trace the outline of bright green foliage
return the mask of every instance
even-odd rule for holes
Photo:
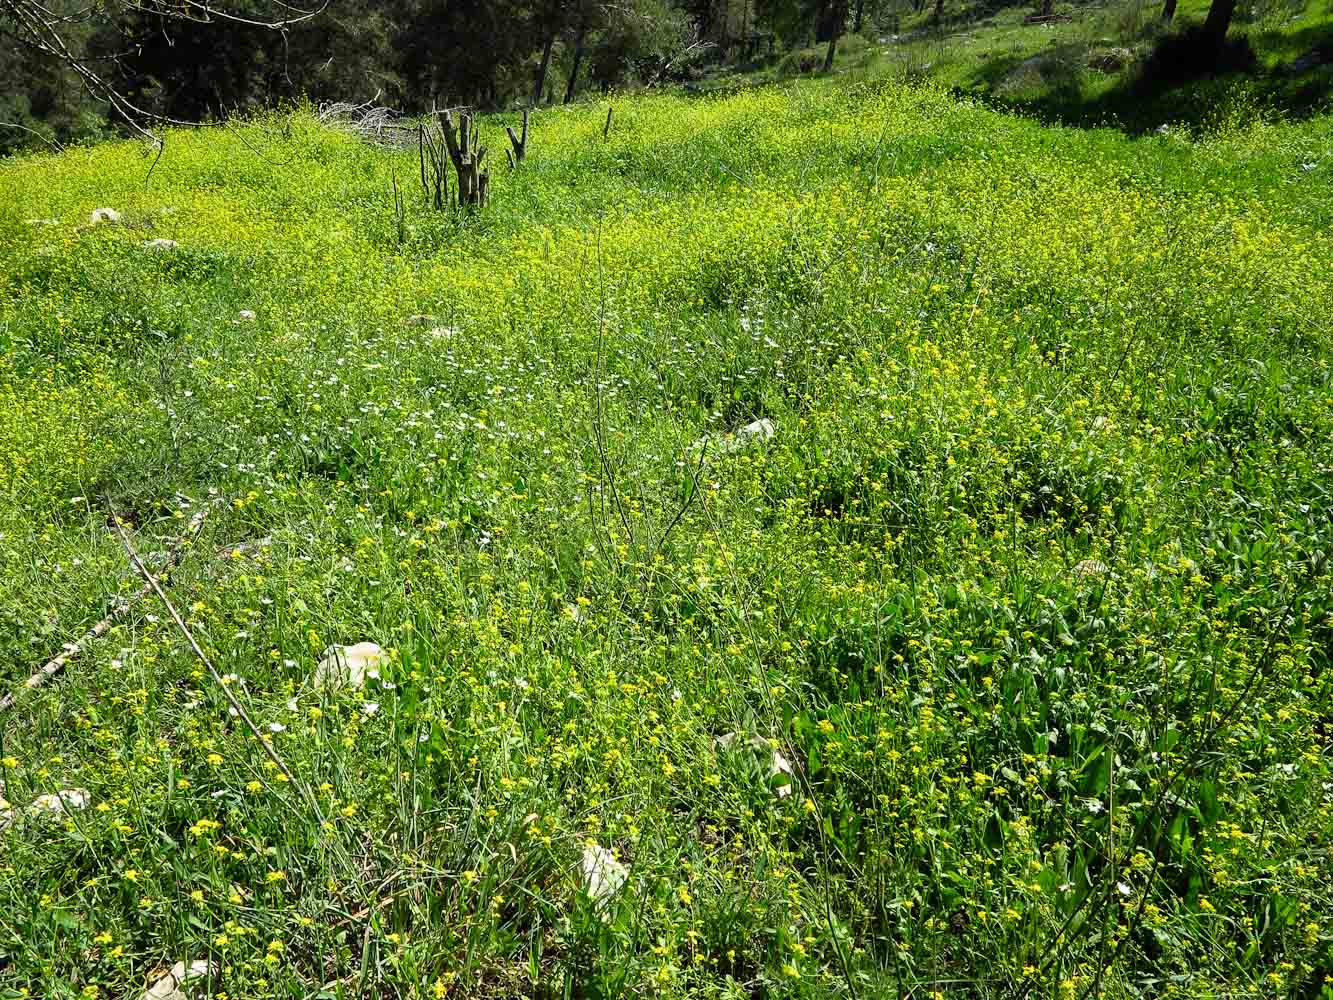
[[[0,167],[0,674],[9,690],[138,587],[107,523],[112,504],[152,562],[212,494],[222,498],[167,586],[221,672],[328,818],[324,829],[229,711],[161,607],[150,600],[3,719],[3,796],[16,808],[59,788],[87,788],[90,808],[44,825],[25,815],[0,835],[0,997],[130,997],[177,959],[220,961],[227,997],[658,996],[1328,996],[1333,963],[1330,526],[1333,519],[1333,244],[1329,121],[1149,138],[1051,129],[920,90],[820,81],[693,102],[665,97],[619,102],[605,142],[606,105],[537,114],[528,162],[494,177],[491,206],[477,215],[430,212],[415,196],[416,155],[372,148],[301,115],[171,135],[156,169],[128,142]],[[324,646],[369,640],[393,651],[392,664],[361,693],[313,691],[308,681]],[[579,860],[591,840],[629,868],[626,890],[600,911],[580,891]],[[793,794],[781,796],[750,736],[770,738],[797,773]],[[412,195],[402,240],[392,211],[392,175]],[[745,443],[723,436],[760,417],[777,432]],[[124,212],[122,225],[82,226],[102,204]]]

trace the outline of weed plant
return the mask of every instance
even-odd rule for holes
[[[414,176],[416,154],[372,148],[299,112],[170,136],[160,164],[128,141],[0,164],[0,677],[11,690],[140,586],[109,524],[114,509],[152,567],[203,505],[215,505],[165,588],[271,746],[320,805],[323,824],[237,718],[161,605],[147,600],[3,719],[0,861],[0,997],[135,997],[177,960],[215,962],[215,997],[1333,997],[1333,815],[1330,527],[1333,522],[1333,137],[1328,120],[1247,122],[1147,138],[1045,127],[925,89],[818,80],[706,99],[651,97],[599,104],[536,115],[529,161],[494,180],[491,206],[476,214],[436,213],[413,195],[397,220],[391,179]],[[323,648],[369,640],[391,654],[363,691],[318,689],[310,681]],[[586,894],[579,861],[590,843],[614,852],[629,878],[607,903]],[[38,794],[86,788],[89,807],[45,821],[25,810]],[[786,781],[751,737],[770,742],[795,773]],[[120,225],[83,225],[104,204],[124,213]],[[773,435],[727,436],[764,417]]]

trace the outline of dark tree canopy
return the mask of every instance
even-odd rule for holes
[[[703,62],[737,62],[775,53],[777,45],[798,48],[823,44],[822,65],[832,67],[841,36],[894,22],[909,7],[922,12],[929,0],[0,0],[0,153],[24,146],[94,137],[118,131],[147,131],[167,121],[202,121],[290,100],[376,102],[408,113],[461,105],[489,109],[567,102],[588,91],[684,78]],[[1227,32],[1236,0],[1212,0],[1205,30],[1220,40]],[[934,0],[934,18],[942,18],[945,0]],[[1174,0],[1166,0],[1165,16],[1174,10]]]

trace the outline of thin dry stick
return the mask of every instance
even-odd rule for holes
[[[145,584],[141,589],[127,599],[119,599],[107,616],[96,624],[76,642],[66,645],[63,652],[53,658],[25,681],[23,687],[27,689],[38,689],[63,671],[70,662],[84,653],[94,641],[108,632],[116,622],[154,590],[149,584]],[[174,544],[169,552],[166,563],[158,574],[164,575],[176,566],[189,544],[197,536],[210,509],[206,506],[195,513],[184,532]],[[15,704],[16,696],[12,691],[0,699],[0,711],[7,710]]]
[[[194,653],[203,664],[214,682],[223,693],[231,708],[243,721],[260,744],[266,754],[287,780],[305,798],[322,828],[326,821],[317,802],[306,786],[298,780],[261,732],[203,650],[173,604],[143,563],[125,532],[118,515],[112,510],[113,523],[123,545],[135,568],[144,578],[147,585],[161,600],[178,628],[186,638]]]

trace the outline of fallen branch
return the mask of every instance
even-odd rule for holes
[[[152,573],[145,566],[126,533],[116,512],[112,509],[112,523],[134,567],[145,580],[147,586],[162,602],[175,624],[228,702],[231,709],[244,723],[258,742],[268,757],[286,779],[305,799],[321,827],[325,826],[326,820],[316,800],[305,784],[295,776],[262,733],[224,680]]]
[[[127,599],[120,599],[106,616],[96,624],[76,642],[65,645],[63,652],[53,658],[25,681],[23,687],[30,690],[40,688],[62,672],[68,664],[84,653],[94,641],[107,633],[113,625],[143,599],[153,592],[153,585],[147,583]],[[189,544],[198,534],[212,506],[205,506],[194,514],[185,531],[170,549],[165,564],[158,572],[159,576],[164,575],[177,565]],[[15,693],[11,692],[0,698],[0,711],[7,710],[16,703]]]

